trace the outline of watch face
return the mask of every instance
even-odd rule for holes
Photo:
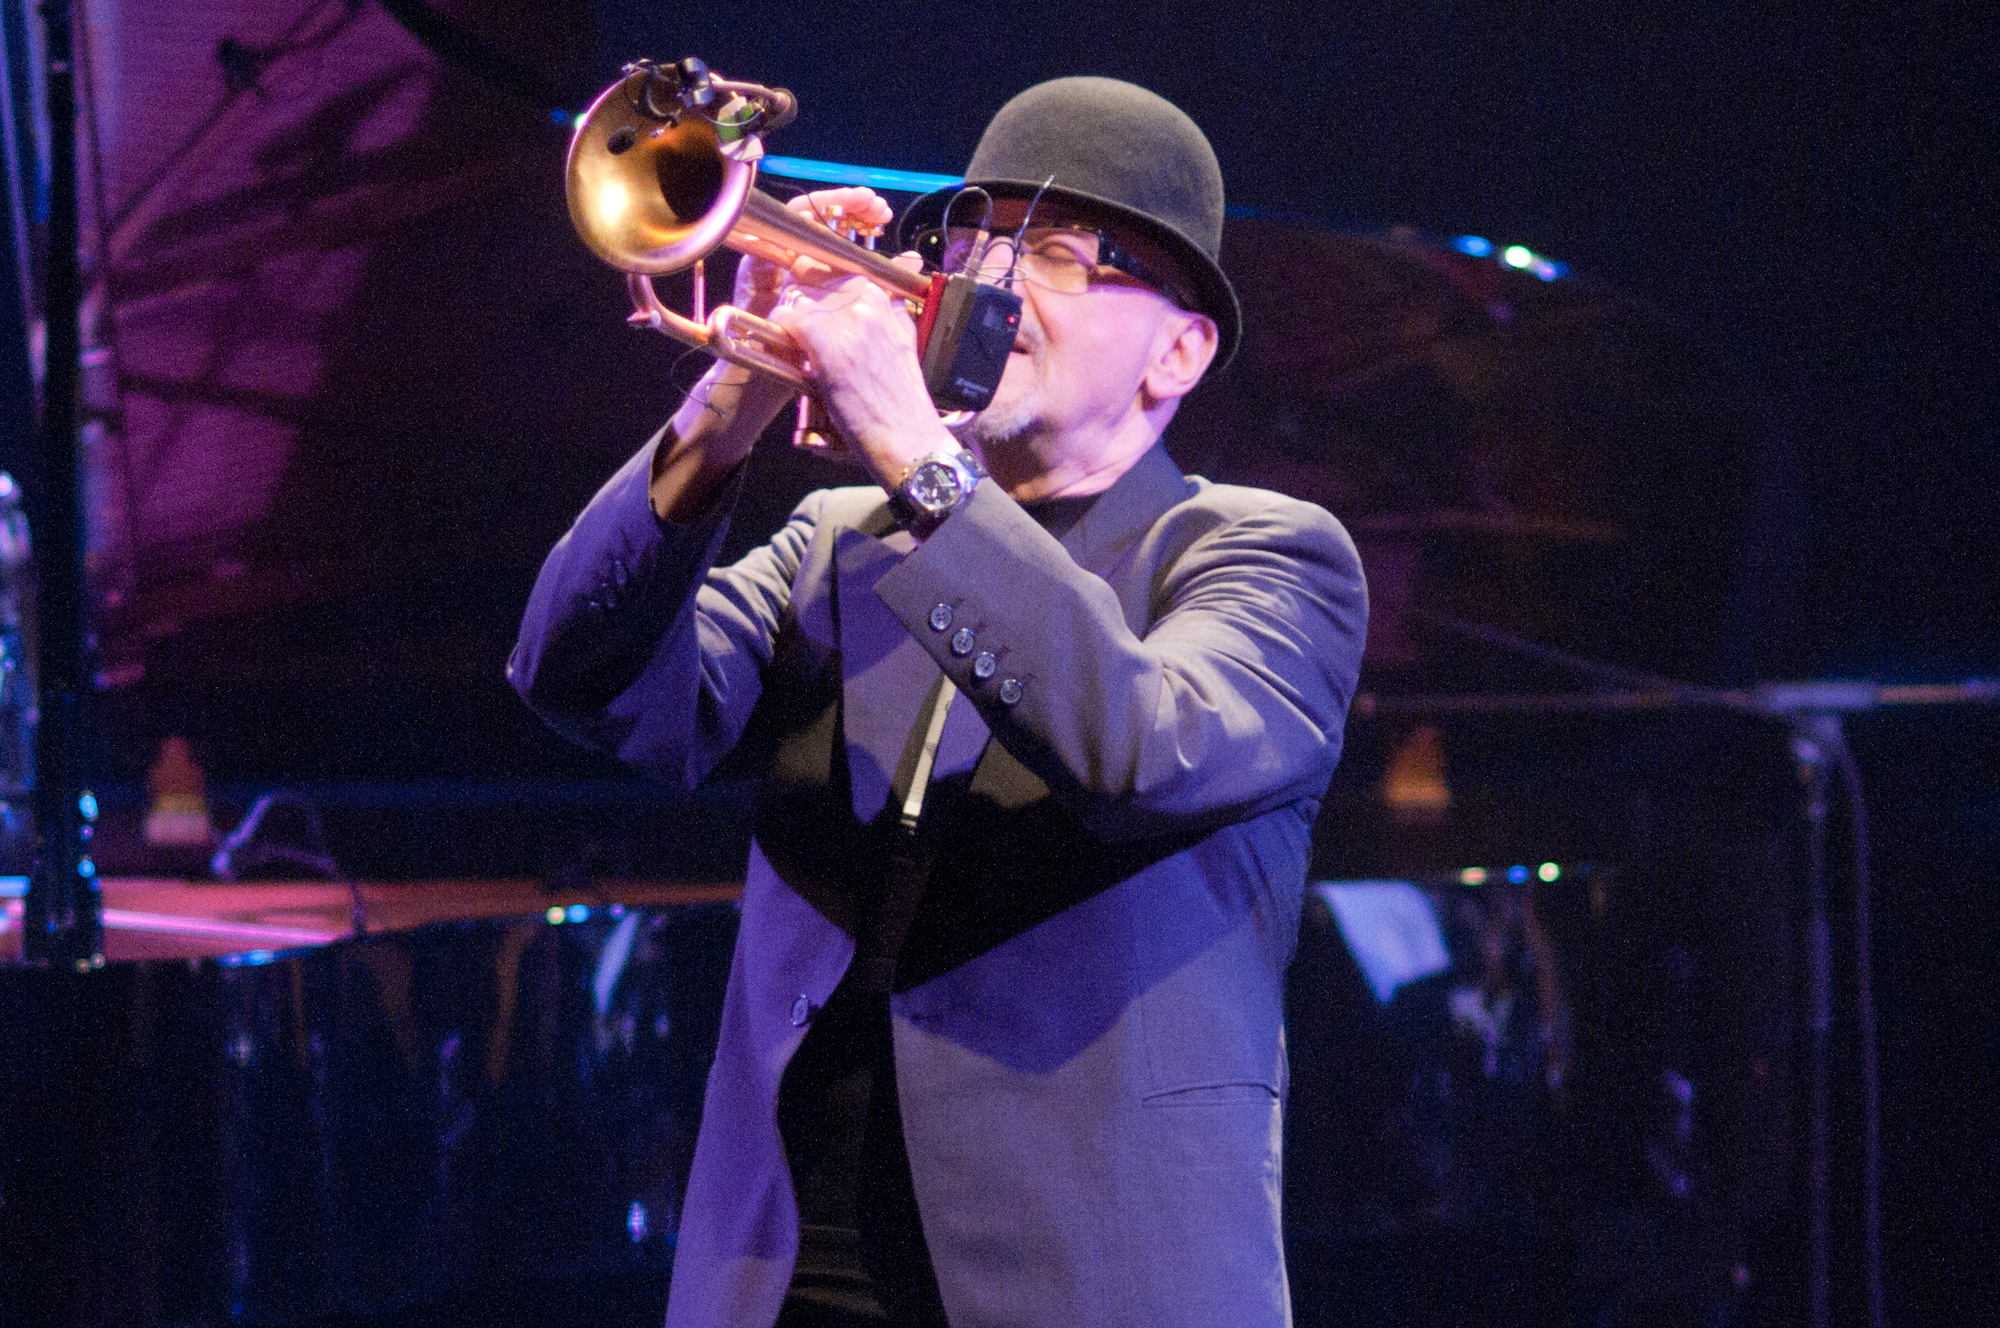
[[[946,511],[955,505],[961,493],[957,475],[951,467],[939,462],[926,462],[913,471],[907,486],[909,497],[919,507],[929,512]]]

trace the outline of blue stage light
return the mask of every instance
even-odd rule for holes
[[[1461,253],[1476,258],[1495,256],[1505,265],[1528,272],[1545,282],[1553,282],[1569,274],[1567,265],[1547,258],[1522,245],[1515,244],[1496,249],[1495,245],[1485,238],[1474,235],[1460,235],[1450,241],[1451,247]]]
[[[1524,865],[1514,865],[1509,868],[1506,875],[1509,882],[1515,884],[1525,883],[1529,877],[1528,868]]]
[[[762,172],[794,179],[914,193],[924,193],[961,184],[963,177],[857,166],[795,157],[770,155],[763,158],[759,165]]]

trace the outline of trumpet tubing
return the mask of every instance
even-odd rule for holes
[[[789,268],[803,257],[866,279],[909,303],[917,321],[918,354],[930,400],[951,419],[985,408],[1005,372],[1021,317],[1021,298],[1003,283],[985,284],[969,273],[921,275],[835,231],[840,218],[815,218],[794,210],[755,188],[756,163],[762,156],[762,133],[788,122],[797,108],[791,93],[714,76],[698,59],[667,65],[636,62],[586,110],[571,141],[566,168],[570,216],[584,242],[604,261],[625,272],[633,309],[630,320],[782,381],[804,394],[796,445],[835,452],[808,362],[799,344],[778,325],[728,305],[702,310],[703,284],[698,278],[694,318],[665,307],[652,286],[652,277],[693,267],[720,246]]]
[[[786,267],[807,255],[836,270],[863,276],[897,297],[920,302],[930,295],[932,282],[775,200],[754,186],[761,127],[790,116],[790,93],[715,77],[693,60],[674,66],[634,65],[590,105],[573,135],[566,165],[570,218],[587,246],[603,261],[627,273],[634,309],[631,319],[811,393],[815,389],[797,345],[777,326],[726,304],[692,320],[664,306],[653,291],[650,278],[690,268],[720,246]]]

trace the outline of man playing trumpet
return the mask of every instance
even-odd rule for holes
[[[764,779],[738,943],[676,1253],[668,1325],[807,1323],[812,1292],[849,1264],[897,1324],[1279,1325],[1290,1317],[1279,1220],[1283,972],[1296,935],[1313,819],[1337,760],[1362,648],[1366,594],[1351,541],[1326,512],[1288,497],[1184,477],[1158,442],[1182,399],[1239,339],[1238,303],[1216,260],[1223,213],[1221,176],[1209,143],[1185,115],[1152,93],[1108,79],[1060,79],[1023,92],[994,117],[958,190],[918,200],[901,231],[920,259],[1010,286],[1023,299],[1017,338],[991,405],[951,431],[927,396],[909,313],[875,285],[802,258],[788,271],[746,259],[737,302],[783,327],[805,351],[825,407],[868,483],[811,494],[770,541],[730,567],[713,565],[753,441],[788,400],[785,386],[718,362],[659,434],[600,491],[544,564],[508,672],[529,703],[561,730],[666,779],[696,783],[728,755]],[[867,190],[825,190],[801,205],[886,227],[891,210]]]

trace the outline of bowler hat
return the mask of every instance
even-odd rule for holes
[[[1182,273],[1195,309],[1213,318],[1220,334],[1216,368],[1231,360],[1240,338],[1241,316],[1235,292],[1217,262],[1224,212],[1223,182],[1215,154],[1205,135],[1185,113],[1160,96],[1132,84],[1104,77],[1065,77],[1038,84],[1011,99],[990,121],[968,166],[964,185],[939,190],[915,200],[902,219],[898,242],[907,248],[919,231],[938,224],[960,188],[978,187],[997,199],[1035,196],[1131,230],[1169,253]]]

